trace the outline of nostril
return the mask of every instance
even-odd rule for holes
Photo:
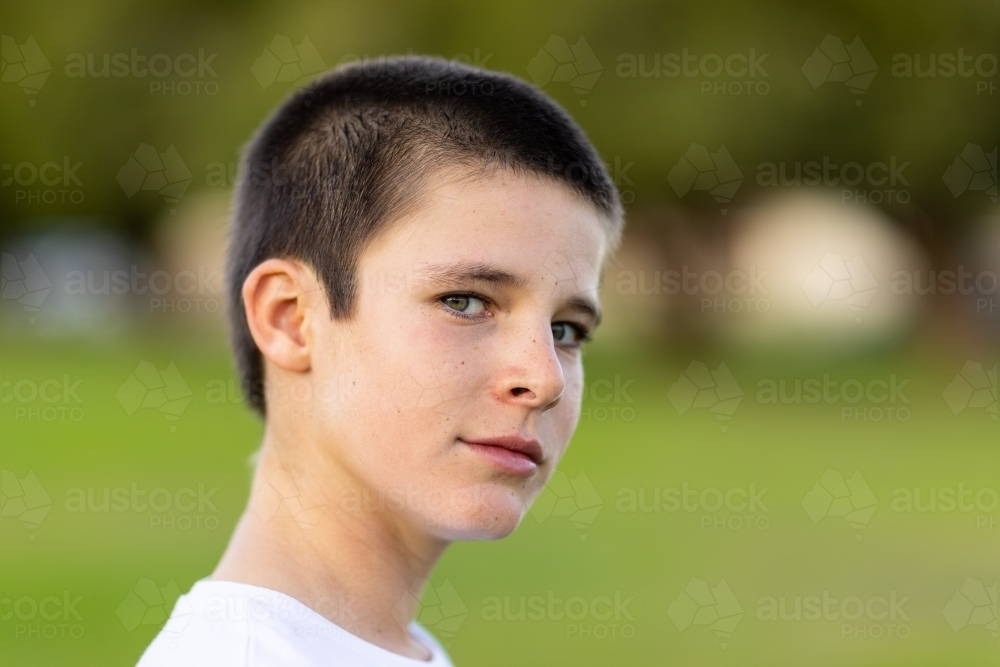
[[[529,388],[520,387],[516,387],[511,390],[511,392],[514,397],[519,397],[524,394],[530,392]]]

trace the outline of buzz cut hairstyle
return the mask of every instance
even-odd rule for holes
[[[245,400],[262,418],[265,414],[264,362],[248,328],[241,288],[252,269],[269,258],[296,259],[312,267],[324,287],[333,319],[350,319],[359,283],[357,272],[361,252],[382,232],[414,206],[432,174],[449,167],[462,167],[474,178],[505,170],[517,174],[547,177],[566,186],[597,208],[611,248],[617,245],[624,222],[619,195],[599,155],[580,128],[560,106],[536,88],[512,76],[437,58],[408,56],[341,65],[290,96],[260,127],[243,152],[229,233],[226,264],[227,315],[235,363]]]

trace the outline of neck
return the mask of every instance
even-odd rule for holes
[[[407,657],[429,659],[430,653],[410,636],[408,627],[413,618],[424,584],[448,543],[413,527],[416,523],[403,512],[388,511],[379,502],[377,509],[367,508],[363,488],[319,453],[297,446],[293,457],[281,454],[287,450],[273,433],[266,433],[254,479],[251,500],[212,578],[255,585],[282,592],[303,603],[332,622],[371,643]],[[345,503],[344,498],[353,498],[355,502]]]

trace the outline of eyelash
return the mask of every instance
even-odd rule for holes
[[[449,306],[445,303],[446,299],[454,297],[474,298],[482,301],[486,308],[494,304],[489,298],[474,292],[452,292],[441,295],[438,299],[438,304],[451,315],[467,321],[482,321],[491,316],[488,312],[480,315],[468,315]],[[578,343],[571,345],[567,345],[564,347],[579,347],[591,341],[592,335],[587,329],[577,323],[566,321],[562,321],[552,324],[565,324],[571,327],[576,333],[578,339]]]
[[[477,315],[470,315],[454,309],[445,303],[446,299],[455,297],[474,298],[482,301],[486,308],[494,304],[486,297],[473,292],[452,292],[440,296],[438,302],[448,313],[461,319],[469,321],[482,321],[491,315],[487,312]]]

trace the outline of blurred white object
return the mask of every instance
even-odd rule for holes
[[[921,270],[925,263],[919,246],[874,207],[841,202],[827,195],[799,194],[775,199],[743,212],[733,239],[731,265],[745,270],[752,266],[758,275],[766,271],[766,308],[745,309],[726,320],[728,337],[748,342],[840,342],[850,344],[902,335],[910,327],[921,305],[916,294],[894,294],[892,288],[894,273]]]

